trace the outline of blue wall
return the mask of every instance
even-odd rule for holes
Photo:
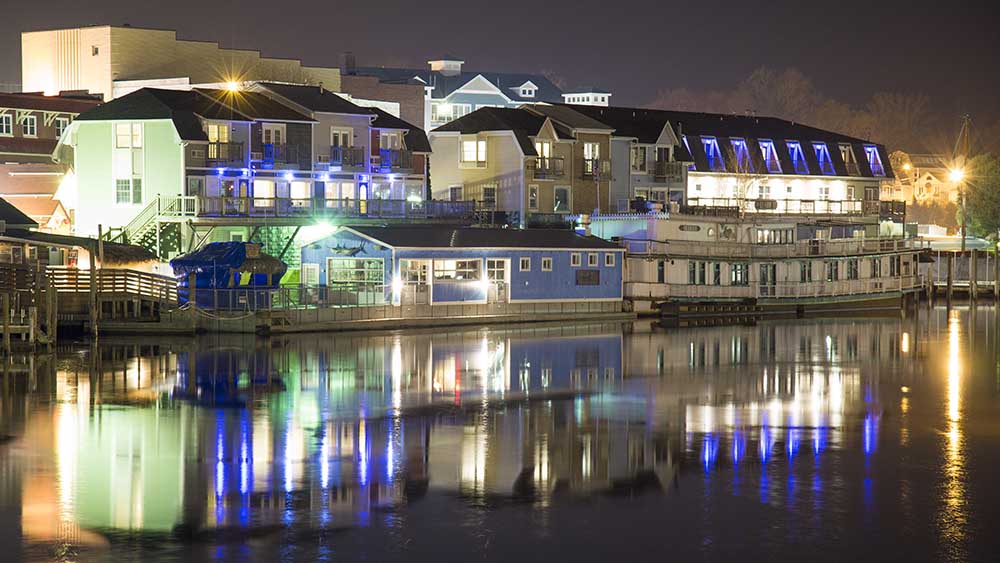
[[[515,302],[521,300],[562,300],[621,299],[623,251],[611,251],[615,256],[613,266],[604,266],[606,251],[597,251],[598,266],[588,267],[588,251],[580,251],[582,267],[571,267],[571,251],[559,249],[544,250],[478,249],[461,250],[422,249],[403,249],[396,252],[395,261],[402,259],[431,260],[438,259],[484,259],[482,273],[485,277],[485,258],[509,259],[510,301]],[[320,285],[326,285],[326,259],[330,257],[351,258],[343,249],[360,249],[353,258],[373,257],[384,259],[386,284],[390,283],[394,276],[396,264],[392,264],[392,251],[374,244],[349,232],[342,231],[302,248],[302,264],[320,264]],[[485,300],[485,285],[477,282],[444,282],[436,283],[432,282],[432,298],[434,302],[481,302]],[[598,270],[599,281],[598,285],[577,285],[577,270]],[[521,272],[519,266],[521,256],[531,259],[531,271]],[[542,272],[542,258],[553,258],[552,272]],[[338,248],[342,249],[341,254],[334,251]]]

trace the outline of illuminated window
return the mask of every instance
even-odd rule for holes
[[[803,150],[800,143],[797,141],[787,141],[786,145],[789,151],[794,170],[796,174],[809,174],[809,170],[808,165],[805,159]]]
[[[842,160],[844,161],[848,175],[855,176],[860,175],[858,164],[852,146],[849,144],[844,143],[839,145],[839,149],[841,154]]]
[[[631,149],[631,170],[634,172],[646,172],[647,168],[647,147],[643,146],[633,146]]]
[[[487,160],[487,145],[486,140],[472,139],[462,140],[461,163],[467,165],[485,166]]]
[[[449,201],[462,201],[463,197],[463,186],[460,185],[456,186],[449,186]]]
[[[753,167],[746,141],[743,139],[731,139],[734,154],[737,168],[737,172],[753,172]]]
[[[820,171],[823,175],[834,175],[836,174],[828,147],[826,143],[818,142],[812,143],[816,156],[819,165]]]
[[[878,149],[875,145],[865,145],[864,148],[869,165],[874,176],[880,176],[884,177],[886,175],[881,160]]]
[[[142,148],[142,123],[115,123],[115,143],[116,148]]]
[[[775,146],[773,141],[769,140],[760,140],[759,143],[763,160],[767,170],[770,173],[780,174],[782,171],[779,159],[777,155]]]
[[[703,137],[701,138],[708,164],[709,170],[718,172],[722,172],[726,170],[725,163],[716,138],[712,137]]]
[[[496,207],[497,195],[497,188],[494,186],[483,187],[481,203],[482,207],[486,209],[493,209]]]
[[[529,209],[534,210],[538,208],[538,185],[528,185],[528,205]]]
[[[465,260],[433,260],[433,271],[434,279],[440,281],[473,281],[481,279],[481,271],[482,261],[478,259],[469,259]]]

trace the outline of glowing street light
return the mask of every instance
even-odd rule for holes
[[[960,169],[952,169],[949,174],[949,177],[951,181],[956,183],[961,182],[964,178],[964,170]]]
[[[239,82],[233,81],[227,81],[226,84],[226,90],[233,93],[240,91],[240,86]]]

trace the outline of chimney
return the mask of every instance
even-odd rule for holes
[[[353,52],[348,51],[341,54],[341,73],[345,75],[352,75],[356,74],[356,59]]]

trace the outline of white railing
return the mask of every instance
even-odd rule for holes
[[[915,275],[904,276],[860,279],[855,280],[819,281],[802,283],[792,282],[783,282],[772,284],[762,284],[755,282],[745,285],[696,285],[633,281],[625,283],[625,297],[632,299],[667,299],[672,298],[695,299],[738,299],[761,298],[810,298],[893,293],[918,289],[922,287],[922,277]]]
[[[927,241],[913,238],[853,238],[851,239],[813,239],[787,244],[753,244],[713,241],[663,241],[624,239],[623,244],[629,253],[664,255],[680,257],[702,257],[736,259],[769,258],[847,257],[871,254],[880,254],[922,250],[929,247]]]

